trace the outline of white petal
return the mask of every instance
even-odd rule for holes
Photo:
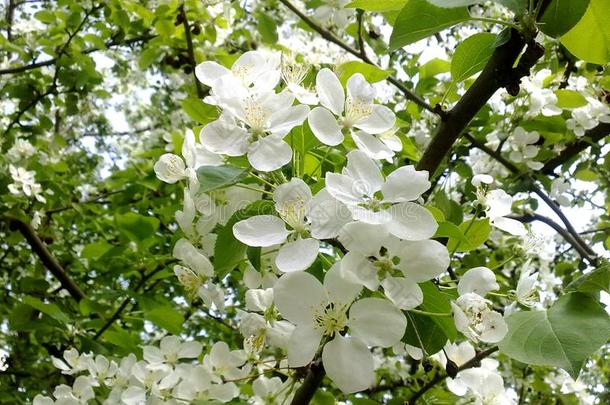
[[[252,166],[254,168],[261,171],[268,172],[276,170],[290,162],[292,158],[292,150],[288,144],[279,137],[271,136],[267,136],[251,144],[248,150],[248,160]]]
[[[523,236],[527,234],[527,231],[523,223],[517,220],[510,218],[502,217],[498,217],[493,219],[492,224],[496,227],[504,231],[516,236]]]
[[[388,210],[393,220],[387,224],[390,233],[402,239],[409,240],[421,240],[431,238],[435,233],[438,225],[430,212],[425,208],[417,204],[409,202],[404,202],[392,206]]]
[[[348,325],[353,336],[360,339],[369,346],[389,347],[400,341],[404,334],[407,324],[406,316],[393,304],[389,300],[380,298],[365,298],[358,301],[352,305],[349,311],[349,318]]]
[[[298,325],[292,333],[289,340],[287,349],[288,353],[288,364],[292,367],[302,367],[308,365],[314,358],[319,347],[322,336],[322,332],[311,325]]]
[[[201,343],[192,341],[188,341],[181,344],[181,345],[178,351],[178,358],[194,358],[198,357],[201,353],[203,347]]]
[[[366,389],[373,385],[375,381],[374,360],[366,345],[358,339],[351,337],[344,338],[338,334],[334,339],[325,345],[323,350],[322,357],[325,371],[329,378],[345,393],[351,393],[361,391]]]
[[[160,364],[165,362],[165,358],[163,354],[160,349],[154,346],[143,346],[143,357],[145,361],[151,364]]]
[[[491,269],[484,267],[476,267],[465,272],[458,283],[458,292],[460,296],[469,293],[475,293],[482,297],[483,297],[489,292],[498,290],[499,286],[496,280],[496,276]]]
[[[356,131],[351,135],[358,148],[367,154],[368,157],[379,160],[392,158],[394,156],[394,152],[383,142],[377,137],[362,131]]]
[[[480,186],[482,184],[492,184],[494,180],[492,176],[485,174],[477,174],[472,177],[471,184],[476,187]]]
[[[402,202],[413,201],[419,198],[424,192],[430,188],[431,184],[428,180],[428,171],[416,171],[413,165],[409,165],[398,168],[387,176],[386,180],[381,189],[383,194],[384,200],[392,202]]]
[[[312,194],[310,188],[301,178],[294,177],[287,183],[283,183],[276,188],[273,194],[273,199],[275,202],[276,211],[282,212],[295,207],[295,204],[299,206],[305,206],[312,198]]]
[[[446,271],[450,262],[449,254],[446,247],[440,243],[434,240],[422,240],[420,241],[405,241],[400,244],[400,250],[396,253],[400,259],[400,263],[397,266],[403,273],[408,278],[418,283],[429,280],[438,276]]]
[[[198,80],[202,83],[208,86],[212,87],[215,81],[221,77],[231,72],[226,68],[216,62],[210,61],[205,61],[205,62],[198,64],[195,69],[195,74]]]
[[[327,172],[325,177],[326,189],[332,197],[349,206],[352,205],[356,205],[364,202],[363,193],[359,189],[355,183],[354,179],[349,176],[337,173]]]
[[[379,285],[378,271],[374,264],[369,261],[367,257],[357,252],[349,252],[340,260],[341,272],[344,278],[352,282],[363,285],[371,290],[376,291]]]
[[[294,127],[302,124],[307,117],[309,112],[309,107],[305,105],[298,105],[282,109],[272,114],[269,119],[269,132],[275,135],[280,135],[282,136],[288,133]]]
[[[488,214],[489,218],[493,219],[498,217],[502,217],[511,213],[512,201],[512,197],[504,191],[500,189],[496,189],[488,192],[486,196],[486,203],[489,207]]]
[[[228,383],[216,384],[211,385],[208,390],[209,395],[211,399],[214,399],[223,403],[229,402],[230,400],[239,395],[239,390],[233,381]]]
[[[385,294],[399,309],[407,310],[415,308],[423,303],[423,292],[415,281],[402,277],[386,277],[381,283],[384,289]]]
[[[367,224],[371,224],[376,225],[389,223],[392,219],[391,213],[387,210],[381,210],[377,211],[366,208],[359,206],[353,206],[348,206],[353,216],[354,220],[361,221]]]
[[[377,225],[358,222],[351,222],[344,226],[339,235],[338,239],[349,252],[353,251],[365,256],[379,256],[380,250],[384,243],[390,236],[386,227],[382,225]]]
[[[175,183],[186,176],[186,167],[183,159],[176,155],[168,153],[161,156],[154,166],[154,171],[159,179],[170,184]]]
[[[340,264],[336,262],[326,274],[324,280],[324,286],[331,302],[338,304],[349,305],[358,295],[362,289],[362,286],[344,278],[340,269]]]
[[[259,215],[237,222],[233,227],[233,232],[235,237],[241,242],[249,246],[263,247],[267,247],[281,243],[285,241],[290,232],[286,230],[284,221],[278,217],[270,215]]]
[[[178,240],[174,246],[173,253],[174,257],[182,261],[191,269],[202,275],[209,277],[213,275],[213,266],[207,257],[197,249],[186,239],[183,238]]]
[[[323,68],[318,73],[316,77],[316,88],[321,105],[332,111],[335,115],[340,116],[344,110],[345,94],[342,86],[336,75],[328,68]]]
[[[316,239],[308,238],[306,239],[299,239],[295,241],[284,244],[277,254],[275,263],[279,270],[283,272],[291,272],[304,270],[310,267],[317,257],[319,247],[319,243]]]
[[[327,189],[323,189],[314,196],[307,208],[306,216],[310,223],[310,228],[311,236],[319,240],[323,239],[336,238],[343,226],[352,220],[351,213],[345,205],[331,196]]]
[[[388,107],[380,105],[373,105],[371,113],[367,116],[356,121],[353,126],[370,134],[379,134],[388,130],[394,126],[396,119],[395,114]]]
[[[502,340],[506,334],[508,330],[507,324],[501,314],[497,312],[493,311],[489,311],[484,313],[481,321],[483,328],[484,328],[479,337],[481,341],[489,343],[496,343]]]
[[[377,164],[363,152],[358,150],[348,152],[347,158],[348,162],[343,171],[343,173],[351,177],[355,180],[356,191],[357,191],[365,195],[371,196],[376,192],[380,190],[384,182],[382,174]]]
[[[287,273],[280,277],[274,287],[274,298],[276,306],[284,318],[298,325],[305,324],[313,324],[315,313],[328,299],[323,285],[311,274],[303,272],[295,272],[293,273]]]
[[[360,73],[356,73],[348,78],[346,85],[348,96],[353,100],[357,99],[364,102],[371,103],[375,96],[375,91],[372,85],[365,80],[364,76]]]
[[[245,296],[246,308],[248,311],[263,312],[265,311],[272,305],[274,297],[273,293],[273,289],[270,288],[266,289],[251,289],[246,292]]]
[[[222,154],[230,156],[240,156],[246,153],[249,145],[248,134],[244,129],[230,122],[220,119],[210,123],[203,127],[200,133],[200,141],[203,146],[210,151],[218,154]]]
[[[324,145],[335,146],[341,144],[344,139],[344,135],[342,134],[342,130],[335,117],[330,111],[323,107],[316,107],[310,111],[308,115],[308,122],[313,133]]]

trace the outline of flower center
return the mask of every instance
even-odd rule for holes
[[[298,233],[302,233],[306,231],[307,227],[305,221],[305,215],[306,205],[305,201],[301,198],[297,198],[293,200],[284,203],[282,207],[279,212],[282,219],[289,225]]]
[[[371,104],[361,99],[357,98],[353,99],[348,96],[346,100],[345,117],[342,123],[343,123],[344,128],[351,128],[354,124],[360,120],[369,116],[372,112],[372,108]]]
[[[347,325],[346,307],[337,305],[331,302],[327,305],[316,312],[315,317],[315,327],[323,332],[325,336],[331,337],[345,329]]]
[[[260,136],[264,134],[268,116],[270,115],[270,111],[268,111],[262,107],[259,101],[251,97],[245,100],[244,103],[245,120],[252,132],[256,136]]]
[[[194,296],[202,285],[204,281],[201,276],[197,274],[191,270],[180,265],[176,271],[179,282],[184,286],[185,290],[189,296]]]

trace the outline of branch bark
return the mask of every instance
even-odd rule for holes
[[[325,371],[321,362],[319,360],[311,364],[303,383],[296,392],[290,405],[305,405],[309,404],[314,395],[321,383],[325,375]]]
[[[516,95],[521,77],[528,75],[530,69],[544,53],[544,48],[536,42],[530,42],[520,59],[516,69],[512,67],[526,45],[525,41],[519,32],[513,29],[509,41],[496,49],[480,75],[453,108],[447,112],[434,136],[417,165],[417,170],[427,170],[432,176],[462,132],[478,112],[499,88],[506,87],[510,94]]]
[[[38,256],[44,265],[59,281],[63,288],[67,290],[74,299],[78,302],[86,297],[84,293],[80,288],[68,275],[61,265],[48,249],[45,243],[39,237],[34,229],[31,225],[16,218],[8,218],[12,227],[20,231],[30,245],[32,249]]]
[[[570,144],[556,157],[547,161],[541,171],[543,174],[551,175],[558,166],[560,166],[574,158],[580,153],[603,139],[610,134],[610,123],[600,123],[595,127],[585,132],[584,136],[578,140]]]
[[[183,27],[184,27],[186,43],[187,43],[187,50],[191,67],[192,72],[196,87],[197,95],[201,100],[207,95],[203,88],[196,75],[196,65],[197,65],[194,54],[194,48],[192,40],[190,26],[187,17],[184,4],[179,7],[179,13],[181,14]]]

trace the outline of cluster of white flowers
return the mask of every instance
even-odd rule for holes
[[[347,26],[349,19],[355,15],[355,10],[352,8],[344,8],[351,0],[321,0],[321,4],[314,10],[314,18],[325,26],[328,27],[334,27],[340,29],[342,29]]]
[[[539,132],[533,131],[529,132],[521,127],[517,127],[507,139],[510,150],[509,158],[516,163],[523,163],[533,170],[539,170],[544,166],[543,163],[539,162],[534,159],[538,154],[540,148],[536,144],[540,138]]]
[[[535,73],[533,78],[526,77],[522,79],[522,86],[529,94],[528,110],[526,115],[530,117],[534,117],[541,114],[546,117],[559,115],[562,113],[562,109],[557,106],[558,99],[554,92],[549,88],[546,87],[550,81],[549,79],[552,73],[550,69],[543,69]]]
[[[14,183],[9,184],[8,188],[11,193],[15,195],[22,195],[28,197],[33,198],[42,203],[46,203],[46,199],[42,194],[42,188],[40,184],[36,182],[34,171],[29,171],[24,168],[11,165],[9,165],[9,172]]]
[[[143,346],[143,360],[138,361],[134,354],[115,360],[100,355],[80,354],[74,349],[66,350],[63,359],[53,358],[54,365],[65,374],[76,376],[72,387],[63,384],[56,387],[53,392],[53,398],[38,394],[33,401],[33,405],[49,405],[53,404],[70,405],[87,404],[92,398],[103,399],[104,404],[121,404],[130,405],[170,403],[175,404],[189,404],[196,400],[213,400],[225,403],[239,396],[240,392],[235,382],[251,378],[252,366],[246,363],[246,356],[243,350],[230,350],[225,342],[216,342],[199,362],[203,346],[196,341],[183,341],[175,336],[167,336],[160,340],[159,346]],[[259,397],[268,398],[287,390],[277,382],[278,378],[269,379],[262,376],[254,384],[256,393]],[[274,370],[273,364],[266,363],[266,370]],[[258,370],[254,370],[254,378],[259,374]]]
[[[572,110],[570,118],[566,120],[566,126],[578,137],[584,136],[586,130],[589,130],[595,127],[601,122],[606,123],[610,123],[610,107],[592,96],[586,96],[587,105]]]

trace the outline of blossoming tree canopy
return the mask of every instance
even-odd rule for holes
[[[610,0],[364,0],[136,1],[5,1],[0,26],[0,149],[0,276],[3,282],[0,331],[0,404],[344,404],[610,404],[610,262],[610,184]]]

